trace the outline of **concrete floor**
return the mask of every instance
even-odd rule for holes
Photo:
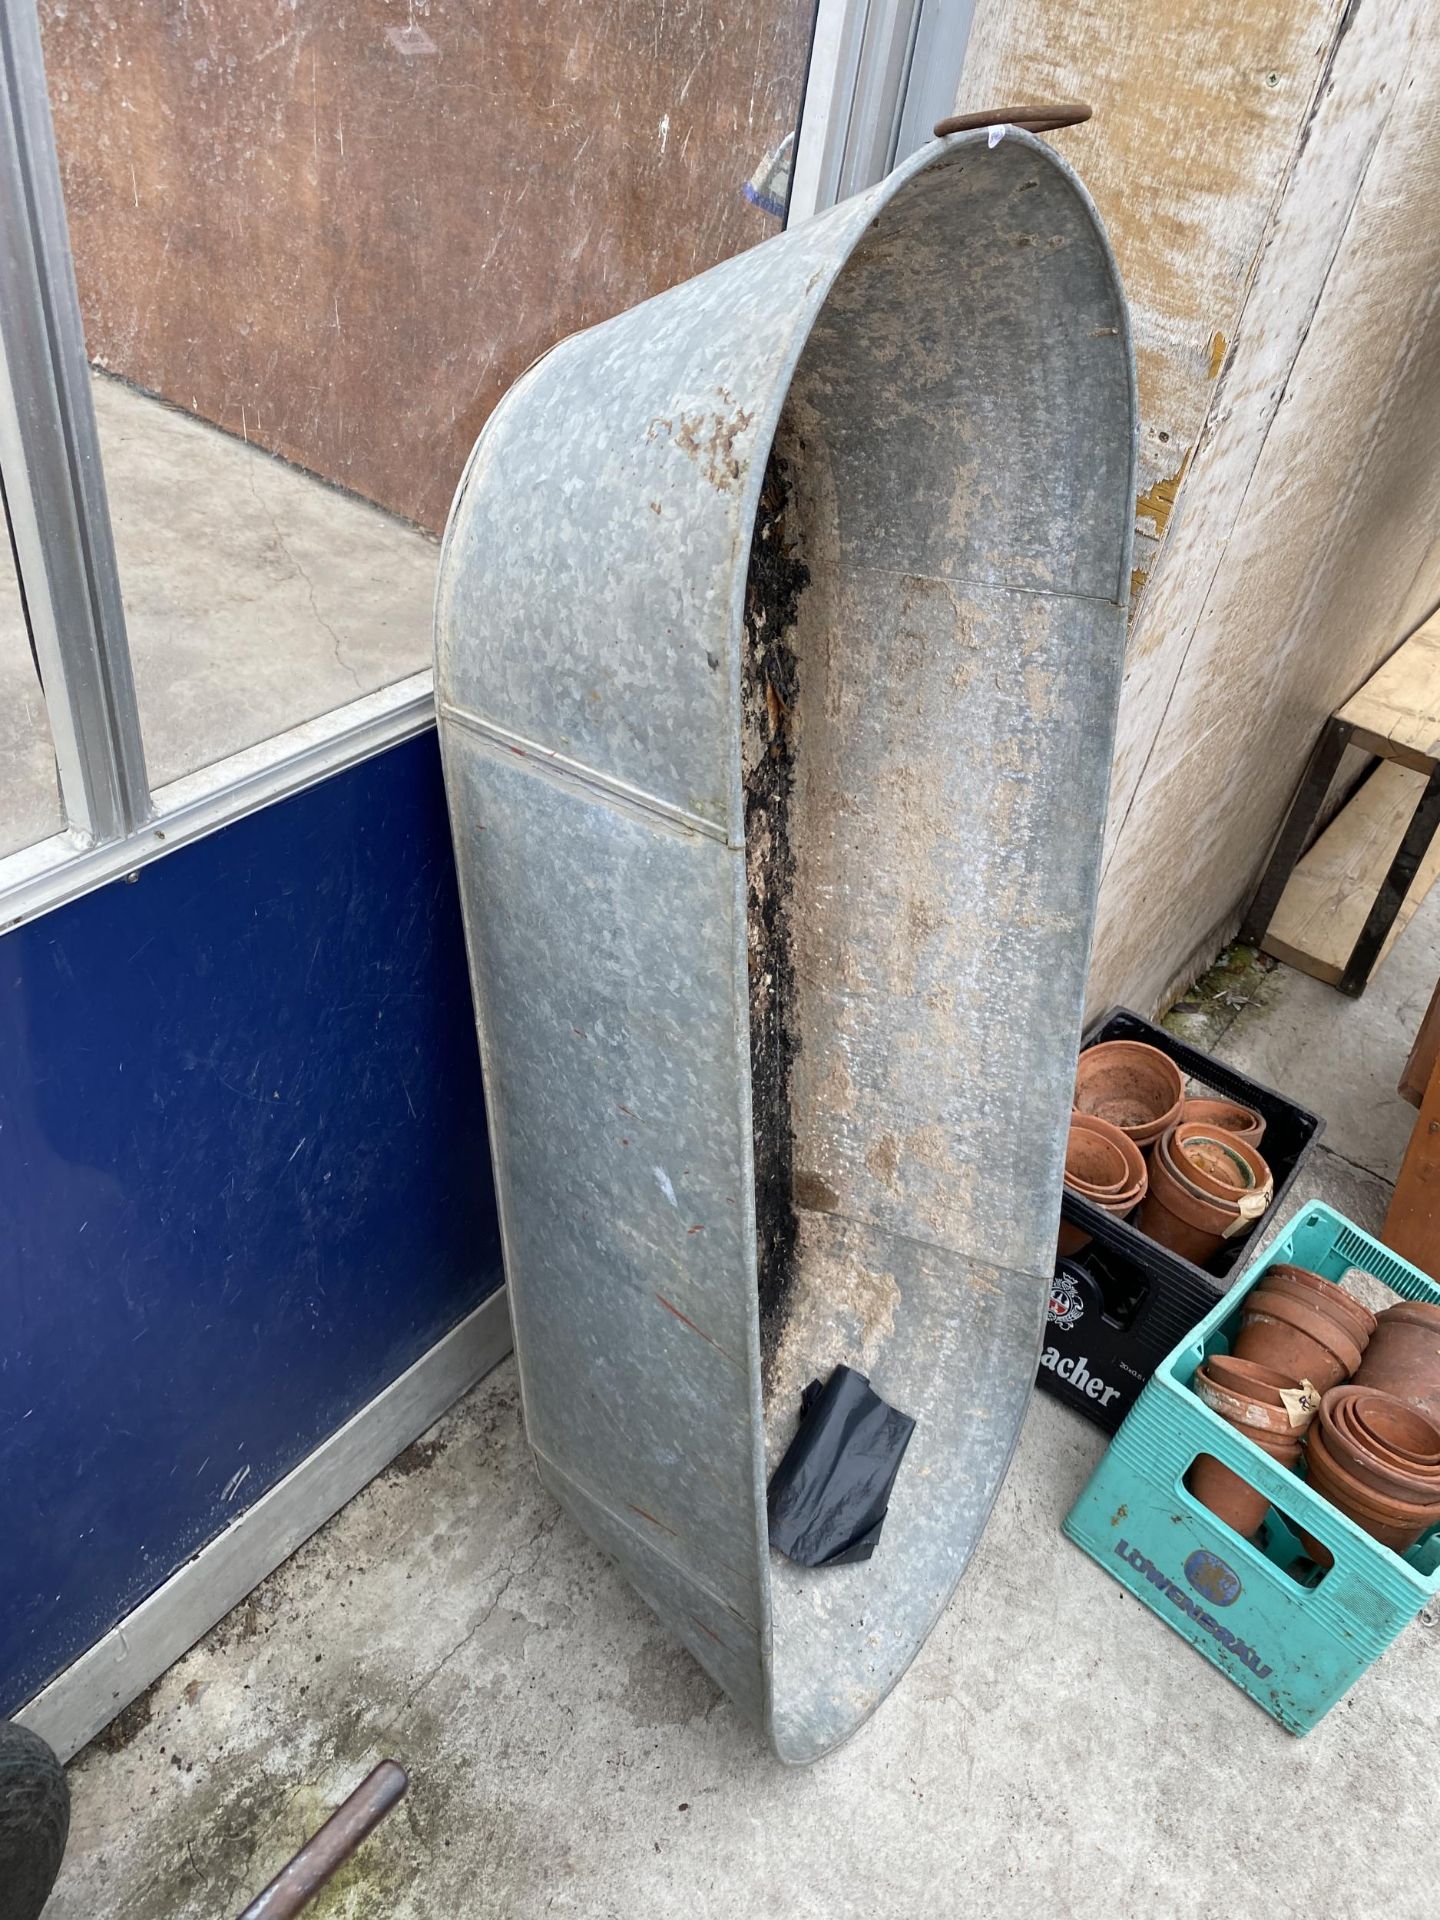
[[[872,1916],[1033,1916],[1059,1920],[1159,1915],[1414,1920],[1433,1914],[1440,1848],[1433,1803],[1440,1617],[1427,1613],[1308,1739],[1291,1739],[1058,1533],[1059,1524],[1104,1446],[1098,1432],[1038,1394],[992,1522],[950,1612],[879,1716],[841,1752],[807,1772],[785,1772],[538,1486],[524,1451],[513,1366],[506,1362],[197,1647],[72,1767],[74,1830],[51,1920],[206,1920],[238,1909],[382,1754],[412,1769],[412,1794],[312,1912],[329,1920],[445,1920],[465,1916]],[[1415,919],[1365,998],[1355,1004],[1288,971],[1233,973],[1182,1016],[1225,1054],[1327,1114],[1329,1144],[1315,1153],[1294,1205],[1320,1194],[1377,1225],[1413,1113],[1392,1092],[1436,969],[1440,892]]]
[[[431,615],[438,547],[412,527],[117,381],[97,374],[93,390],[150,779],[157,786],[427,666],[431,656]],[[61,820],[44,706],[27,642],[8,542],[0,546],[0,855],[59,830]]]

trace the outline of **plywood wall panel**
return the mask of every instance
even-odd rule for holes
[[[440,527],[464,457],[497,398],[530,361],[560,338],[769,235],[776,223],[743,200],[745,179],[798,116],[812,9],[808,0],[608,0],[285,0],[41,0],[44,37],[88,338],[93,355],[112,371],[432,529]]]
[[[1137,593],[1149,572],[1235,328],[1253,266],[1296,147],[1344,0],[1277,0],[1219,8],[1209,0],[1183,0],[1164,8],[1122,0],[978,0],[960,92],[961,110],[1014,101],[1083,98],[1096,108],[1091,123],[1049,136],[1080,173],[1096,201],[1116,252],[1132,313],[1142,425],[1135,559]]]
[[[1134,310],[1141,378],[1142,467],[1137,568],[1147,576],[1133,609],[1091,989],[1093,1003],[1159,1004],[1234,926],[1322,720],[1435,604],[1440,562],[1440,370],[1436,322],[1440,232],[1429,215],[1440,181],[1435,79],[1420,59],[1424,5],[1287,0],[1216,23],[1198,6],[1163,21],[1131,0],[1077,9],[1043,0],[981,0],[964,99],[1082,96],[1097,104],[1092,124],[1055,137],[1082,171],[1110,227]],[[1214,359],[1198,367],[1204,337],[1216,340]]]
[[[1321,723],[1398,643],[1435,591],[1434,530],[1440,518],[1440,231],[1422,212],[1440,188],[1440,95],[1421,49],[1416,12],[1371,9],[1358,14],[1336,57],[1261,259],[1228,370],[1139,621],[1169,673],[1142,702],[1131,688],[1124,728],[1132,759],[1118,767],[1095,972],[1153,998],[1234,921],[1253,884]]]

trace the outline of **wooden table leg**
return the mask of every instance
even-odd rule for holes
[[[1267,930],[1286,885],[1311,836],[1352,733],[1351,725],[1333,716],[1325,721],[1260,879],[1244,913],[1240,939],[1258,945]]]
[[[1382,946],[1416,878],[1421,862],[1440,828],[1440,765],[1432,771],[1359,936],[1338,985],[1340,991],[1356,999],[1363,993]]]

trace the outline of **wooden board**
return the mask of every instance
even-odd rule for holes
[[[1090,122],[1045,137],[1078,169],[1108,228],[1130,307],[1141,413],[1134,566],[1137,591],[1153,565],[1244,305],[1249,276],[1290,165],[1344,0],[1271,0],[1267,6],[1217,9],[1211,0],[1176,0],[1162,8],[1111,0],[977,0],[957,102],[962,111],[1013,100],[1084,99],[1096,109]]]
[[[1395,1188],[1381,1238],[1392,1250],[1434,1278],[1440,1279],[1440,1072],[1433,1069]]]
[[[1440,460],[1440,302],[1440,223],[1417,216],[1440,193],[1440,65],[1429,56],[1431,28],[1423,0],[1398,0],[1396,7],[1349,9],[1261,252],[1231,346],[1132,633],[1119,727],[1107,864],[1094,946],[1091,1004],[1164,1005],[1233,933],[1321,725],[1440,601]]]
[[[1406,766],[1383,761],[1296,866],[1261,944],[1266,952],[1331,984],[1338,983],[1425,786],[1425,779]],[[1378,968],[1440,873],[1440,838],[1438,834],[1424,857],[1415,880],[1375,961]]]
[[[44,42],[88,344],[104,368],[429,528],[440,529],[466,455],[497,400],[528,364],[560,339],[772,235],[779,222],[744,199],[745,182],[798,118],[813,10],[809,0],[605,0],[433,0],[408,7],[390,0],[231,0],[224,5],[166,0],[40,0]]]
[[[1352,724],[1355,743],[1428,774],[1440,755],[1440,617],[1440,613],[1425,621],[1343,706],[1338,717]]]
[[[1322,723],[1440,601],[1440,302],[1440,223],[1421,217],[1440,191],[1440,75],[1427,0],[1376,7],[1282,0],[1270,8],[1140,8],[1125,0],[977,0],[960,101],[1078,97],[1095,102],[1095,118],[1052,139],[1078,168],[1110,227],[1133,311],[1142,406],[1134,616],[1127,653],[1089,1005],[1163,1006],[1233,932]]]
[[[1440,1057],[1440,984],[1438,982],[1403,1070],[1398,1087],[1399,1094],[1417,1108],[1421,1106]]]

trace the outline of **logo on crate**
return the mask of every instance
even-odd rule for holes
[[[1077,1285],[1068,1275],[1060,1272],[1055,1274],[1052,1284],[1047,1313],[1049,1321],[1063,1328],[1073,1327],[1084,1315],[1084,1303]]]
[[[1221,1624],[1201,1608],[1161,1570],[1141,1552],[1120,1538],[1114,1551],[1123,1561],[1205,1632],[1214,1637],[1230,1655],[1243,1663],[1259,1679],[1268,1678],[1273,1671],[1243,1639]],[[1204,1559],[1214,1561],[1215,1567],[1228,1575],[1236,1590],[1215,1604],[1229,1605],[1239,1596],[1240,1584],[1232,1570],[1208,1554],[1194,1553],[1186,1563],[1187,1578],[1192,1564]]]
[[[1121,1388],[1107,1384],[1100,1376],[1089,1372],[1088,1355],[1061,1354],[1060,1348],[1052,1344],[1044,1348],[1040,1357],[1040,1365],[1068,1385],[1075,1395],[1098,1401],[1102,1407],[1108,1407],[1113,1399],[1119,1396]]]
[[[1201,1549],[1191,1554],[1185,1561],[1183,1570],[1190,1585],[1213,1605],[1224,1607],[1232,1605],[1242,1592],[1242,1584],[1234,1569],[1210,1551]]]

